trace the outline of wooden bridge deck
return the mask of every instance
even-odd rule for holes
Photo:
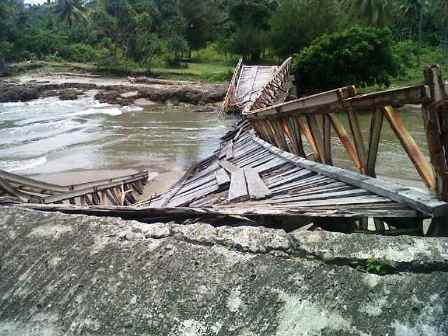
[[[437,200],[433,195],[365,176],[338,168],[316,163],[279,149],[257,137],[246,122],[232,133],[215,154],[195,167],[167,193],[149,203],[142,203],[140,207],[165,208],[181,207],[198,208],[206,208],[210,210],[231,215],[274,215],[313,217],[359,217],[394,218],[423,218],[448,212],[448,204]],[[395,193],[393,189],[400,190],[401,194]]]
[[[248,104],[254,100],[255,98],[269,81],[270,81],[275,74],[278,69],[278,66],[246,66],[242,66],[242,67],[238,82],[236,89],[236,99],[239,105],[243,108]]]

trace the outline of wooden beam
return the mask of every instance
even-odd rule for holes
[[[356,90],[354,86],[349,86],[338,89],[294,100],[281,104],[257,110],[251,111],[245,114],[250,119],[254,118],[259,119],[275,116],[286,116],[292,114],[299,114],[325,110],[327,111],[331,110],[333,111],[342,109],[342,100],[355,95],[356,94]]]
[[[421,104],[426,102],[430,99],[429,87],[425,85],[417,85],[415,86],[411,86],[366,94],[360,95],[345,99],[344,104],[351,105],[354,110],[367,110],[371,111],[385,106],[392,106],[396,107],[408,104]]]
[[[391,106],[387,106],[384,108],[384,112],[392,128],[406,152],[416,168],[419,174],[422,178],[426,185],[434,192],[436,188],[436,183],[434,174],[433,169],[430,163],[426,158],[421,150],[413,138],[407,130],[399,114]]]
[[[323,158],[325,163],[331,165],[333,165],[332,154],[331,133],[331,119],[327,113],[322,116],[323,120],[322,119],[323,127]]]
[[[363,166],[357,154],[356,149],[348,134],[343,125],[340,121],[336,114],[329,114],[330,119],[337,134],[341,142],[345,148],[348,154],[354,163],[357,169],[361,172]]]

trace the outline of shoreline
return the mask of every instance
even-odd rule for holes
[[[98,92],[95,98],[101,102],[116,104],[123,106],[134,104],[143,106],[158,103],[164,103],[174,105],[181,103],[196,105],[216,104],[225,98],[227,83],[216,84],[193,81],[177,81],[146,77],[127,77],[105,76],[83,72],[68,72],[63,69],[43,68],[31,69],[16,75],[0,77],[0,102],[23,102],[46,97],[56,96],[63,100],[74,100],[89,90],[97,90]]]

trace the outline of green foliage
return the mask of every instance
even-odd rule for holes
[[[387,260],[383,260],[372,257],[369,257],[367,261],[365,267],[365,268],[368,273],[379,274],[377,275],[382,275],[393,272],[393,268]]]
[[[277,9],[271,20],[271,34],[272,46],[278,56],[285,58],[300,51],[318,37],[323,34],[337,31],[346,24],[347,18],[345,14],[341,9],[339,1],[335,0],[281,0]]]
[[[355,84],[361,86],[376,84],[389,85],[391,77],[397,75],[399,67],[392,53],[392,43],[390,31],[384,29],[368,28],[361,28],[357,27],[340,33],[326,34],[314,41],[311,46],[303,50],[296,58],[296,76],[304,91],[309,92],[332,89],[343,86]]]

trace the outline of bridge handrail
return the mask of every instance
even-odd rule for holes
[[[444,201],[448,201],[448,138],[448,100],[446,95],[448,85],[441,80],[440,68],[432,66],[427,70],[425,84],[365,94],[357,95],[355,86],[346,87],[302,98],[276,105],[244,112],[260,138],[282,149],[304,157],[306,156],[303,144],[307,142],[312,150],[315,161],[333,166],[331,133],[333,129],[356,167],[363,174],[376,177],[376,164],[384,117],[388,122],[424,183]],[[428,160],[419,146],[408,131],[395,108],[407,104],[423,104],[423,119],[428,142],[430,160]],[[367,148],[363,138],[358,118],[360,113],[370,113],[372,115]],[[349,131],[345,129],[337,113],[345,113],[348,119]]]

